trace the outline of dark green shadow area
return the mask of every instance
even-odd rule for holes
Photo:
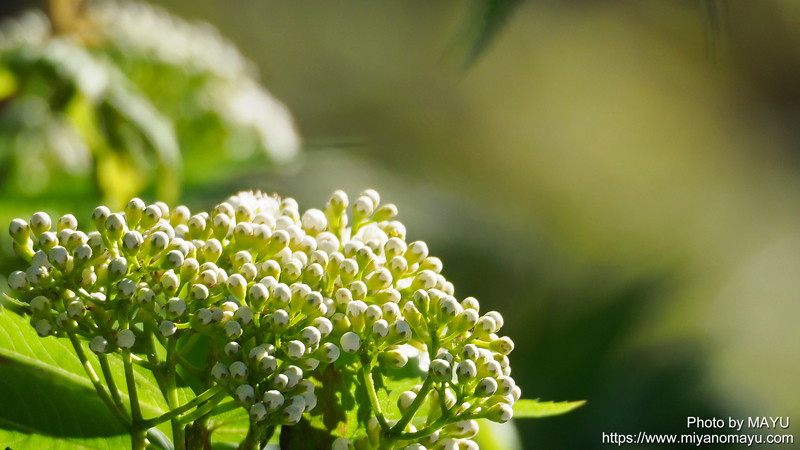
[[[87,438],[116,436],[126,434],[126,430],[110,413],[107,407],[92,388],[74,382],[52,373],[12,359],[0,357],[0,429],[4,429],[45,435],[57,438]]]

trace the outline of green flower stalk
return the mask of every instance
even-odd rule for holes
[[[30,268],[8,275],[9,284],[39,336],[69,339],[102,400],[132,435],[132,449],[159,444],[153,427],[170,421],[174,448],[204,448],[212,432],[208,422],[215,416],[240,407],[248,413],[249,427],[240,448],[262,448],[280,426],[282,445],[291,447],[292,426],[314,427],[325,435],[319,444],[335,449],[475,449],[480,419],[506,423],[522,393],[512,378],[508,356],[515,346],[509,338],[498,336],[504,321],[498,312],[481,313],[479,302],[473,297],[456,298],[454,285],[442,275],[442,261],[431,255],[424,241],[407,242],[405,225],[396,220],[397,207],[382,203],[377,191],[367,190],[357,197],[348,216],[349,198],[337,190],[324,208],[300,212],[297,201],[244,191],[206,212],[193,214],[183,205],[170,210],[164,203],[148,204],[133,198],[122,212],[114,213],[101,205],[92,213],[93,231],[80,231],[75,216],[67,215],[54,222],[44,213],[35,213],[28,222],[16,218],[9,227],[16,253],[30,263]],[[133,365],[152,372],[171,410],[160,417],[146,417],[137,399]],[[178,401],[179,368],[184,377],[195,377],[201,386],[194,399],[182,404]],[[338,426],[353,405],[347,398],[353,391],[359,411],[354,426]],[[108,366],[108,358],[121,358],[126,379],[116,381]],[[188,352],[202,342],[205,365],[190,362]],[[97,353],[106,383],[102,383],[84,349]],[[403,390],[386,387],[402,379],[420,382]],[[122,401],[118,385],[128,386],[129,407]]]

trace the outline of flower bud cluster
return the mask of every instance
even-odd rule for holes
[[[498,335],[504,320],[498,312],[481,313],[478,301],[471,297],[456,299],[454,286],[442,274],[442,263],[422,241],[407,242],[405,226],[396,219],[397,207],[381,203],[377,192],[367,189],[352,202],[352,216],[346,215],[350,202],[345,192],[336,191],[324,208],[301,211],[293,198],[281,199],[258,192],[243,192],[214,207],[210,213],[193,214],[183,205],[170,210],[164,203],[147,204],[134,198],[120,214],[100,206],[91,215],[96,232],[82,232],[72,214],[53,222],[45,213],[37,213],[28,221],[14,220],[9,229],[17,253],[32,264],[26,271],[10,274],[9,283],[30,306],[31,322],[40,336],[75,334],[89,341],[91,350],[99,354],[120,351],[147,352],[153,336],[166,347],[174,340],[195,335],[207,336],[214,354],[206,374],[250,413],[251,425],[293,425],[317,406],[316,385],[310,380],[346,353],[345,362],[358,383],[368,383],[374,417],[354,443],[341,437],[333,447],[435,449],[477,448],[471,439],[477,433],[479,417],[499,422],[509,421],[520,390],[513,381],[507,355],[514,349],[512,340]],[[380,368],[399,369],[409,363],[410,348],[429,361],[426,378],[411,391],[391,393],[396,410],[382,411],[375,396],[375,376],[382,377]],[[427,402],[426,415],[417,414]]]

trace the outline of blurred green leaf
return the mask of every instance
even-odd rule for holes
[[[465,59],[463,63],[464,68],[467,68],[473,64],[488,47],[507,23],[512,14],[523,0],[481,0],[478,4],[477,18],[471,36]]]
[[[537,400],[521,399],[513,405],[514,415],[514,419],[537,418],[542,418],[564,414],[582,406],[586,403],[586,400],[569,402],[541,402]]]

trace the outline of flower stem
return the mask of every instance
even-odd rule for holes
[[[102,371],[112,397],[117,407],[123,414],[127,415],[127,411],[125,411],[124,403],[123,403],[115,380],[109,366],[107,354],[100,354],[98,357]]]
[[[124,426],[130,430],[131,426],[131,421],[114,403],[87,358],[78,340],[74,334],[70,332],[68,335],[77,355],[83,366],[87,375],[92,383],[101,399],[103,400],[114,415]]]
[[[167,382],[167,401],[171,411],[179,408],[176,383],[176,369],[175,371],[177,348],[176,350],[177,338],[172,338],[168,340],[167,351],[167,368],[166,372]],[[176,418],[172,418],[173,442],[176,450],[185,450],[185,442],[184,427]]]

